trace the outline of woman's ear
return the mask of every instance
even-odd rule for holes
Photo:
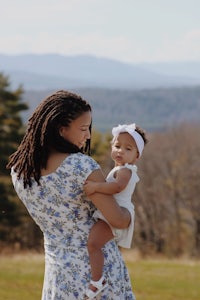
[[[63,136],[64,127],[62,125],[59,129],[59,134],[62,138]]]

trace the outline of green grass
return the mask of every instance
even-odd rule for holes
[[[27,255],[5,256],[7,255],[0,256],[0,299],[5,300],[26,300],[24,299],[33,300],[40,300],[41,298],[43,279],[44,265],[43,256],[39,255],[25,254]]]
[[[200,300],[200,261],[197,262],[189,260],[154,260],[149,260],[141,260],[133,262],[126,260],[131,278],[132,285],[136,296],[136,300],[180,300],[184,299],[195,300]]]
[[[149,259],[145,260],[139,259],[135,259],[130,254],[125,258],[130,274],[133,287],[137,300],[180,300],[184,299],[195,300],[200,300],[200,261],[182,260],[169,260],[159,259],[161,260]],[[5,255],[0,255],[0,299],[5,300],[40,300],[43,281],[44,265],[44,259],[43,255],[28,254],[22,255],[23,254],[11,256]]]

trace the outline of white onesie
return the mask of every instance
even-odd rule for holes
[[[115,180],[114,176],[115,172],[122,168],[127,168],[131,170],[132,174],[130,179],[125,189],[123,190],[119,193],[113,195],[119,205],[123,207],[127,208],[131,215],[131,221],[129,227],[124,229],[117,229],[110,225],[108,222],[99,210],[95,211],[94,216],[95,219],[101,219],[108,223],[113,233],[115,239],[118,245],[124,248],[130,248],[131,246],[132,239],[134,228],[134,206],[131,200],[136,184],[139,180],[139,178],[137,174],[137,166],[135,165],[126,164],[123,166],[118,166],[113,168],[108,175],[106,179],[107,182],[115,182]]]

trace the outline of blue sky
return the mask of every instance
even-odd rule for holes
[[[64,55],[73,55],[86,54],[116,59],[121,61],[134,63],[168,61],[200,61],[200,0],[104,0],[0,0],[0,54],[42,53],[56,53]]]

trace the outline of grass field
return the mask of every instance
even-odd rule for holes
[[[191,261],[187,260],[153,260],[150,259],[146,260],[141,260],[133,262],[129,260],[126,260],[129,271],[131,278],[133,289],[135,293],[137,300],[180,300],[184,299],[193,300],[200,300],[200,262]]]
[[[180,300],[184,299],[195,300],[200,300],[200,261],[182,260],[166,260],[162,259],[158,260],[154,259],[149,259],[145,260],[139,259],[135,259],[129,252],[128,256],[124,255],[129,271],[133,287],[137,300]],[[44,264],[43,256],[34,254],[14,255],[16,256],[0,255],[0,299],[5,300],[40,300],[43,280]]]

